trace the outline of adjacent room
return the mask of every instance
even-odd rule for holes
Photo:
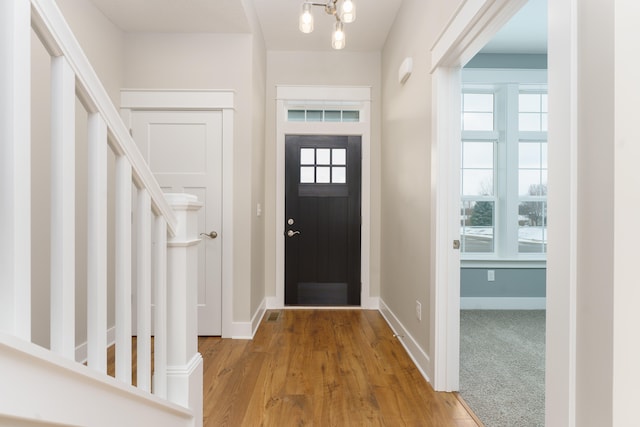
[[[526,4],[462,70],[461,217],[461,233],[460,394],[487,426],[544,426],[545,335],[547,224],[547,132],[548,128],[547,53],[547,0],[532,0]]]

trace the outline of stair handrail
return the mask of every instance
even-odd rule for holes
[[[77,96],[89,113],[99,113],[105,122],[109,131],[109,142],[115,153],[123,155],[129,159],[132,167],[133,178],[138,186],[147,189],[150,194],[153,208],[155,213],[163,216],[166,220],[169,233],[174,237],[176,230],[176,217],[165,198],[161,189],[105,89],[59,9],[52,0],[31,0],[32,10],[32,27],[51,56],[65,56],[76,76],[77,82]]]

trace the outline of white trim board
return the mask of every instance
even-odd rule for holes
[[[362,151],[361,212],[362,216],[361,229],[361,308],[376,308],[376,302],[370,294],[371,194],[371,88],[359,86],[295,86],[277,85],[276,90],[276,196],[275,233],[276,239],[275,244],[276,264],[275,279],[276,293],[275,298],[268,297],[268,308],[284,308],[285,277],[284,270],[284,258],[285,192],[285,136],[289,134],[322,135],[352,135],[361,136]],[[285,119],[287,106],[321,101],[329,105],[344,103],[358,106],[360,111],[360,122],[354,123],[308,122],[304,123],[289,122]]]
[[[431,227],[433,239],[430,247],[432,272],[430,279],[431,308],[430,345],[433,350],[433,388],[438,391],[453,391],[459,388],[459,315],[460,303],[459,290],[460,252],[452,249],[452,240],[459,239],[459,226],[455,219],[459,214],[459,155],[460,143],[451,145],[451,141],[460,141],[460,72],[462,65],[472,58],[509,19],[525,4],[527,0],[464,0],[431,48],[432,80],[432,139],[431,143],[432,161],[432,220]]]
[[[460,300],[460,309],[463,310],[546,310],[546,297],[462,297]]]
[[[380,298],[380,312],[405,349],[417,368],[428,383],[432,384],[429,373],[431,360],[428,354],[424,352],[416,340],[412,336],[388,306]]]

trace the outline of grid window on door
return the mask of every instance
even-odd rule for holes
[[[300,183],[307,184],[346,184],[346,148],[301,148],[300,153]]]

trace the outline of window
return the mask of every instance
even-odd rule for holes
[[[463,259],[544,259],[546,251],[547,201],[547,103],[546,84],[501,83],[473,84],[463,85],[462,102],[461,186],[461,238]]]
[[[300,148],[300,183],[305,184],[346,184],[346,148]]]
[[[317,109],[291,109],[287,110],[287,120],[291,122],[360,122],[360,110],[332,109]]]

